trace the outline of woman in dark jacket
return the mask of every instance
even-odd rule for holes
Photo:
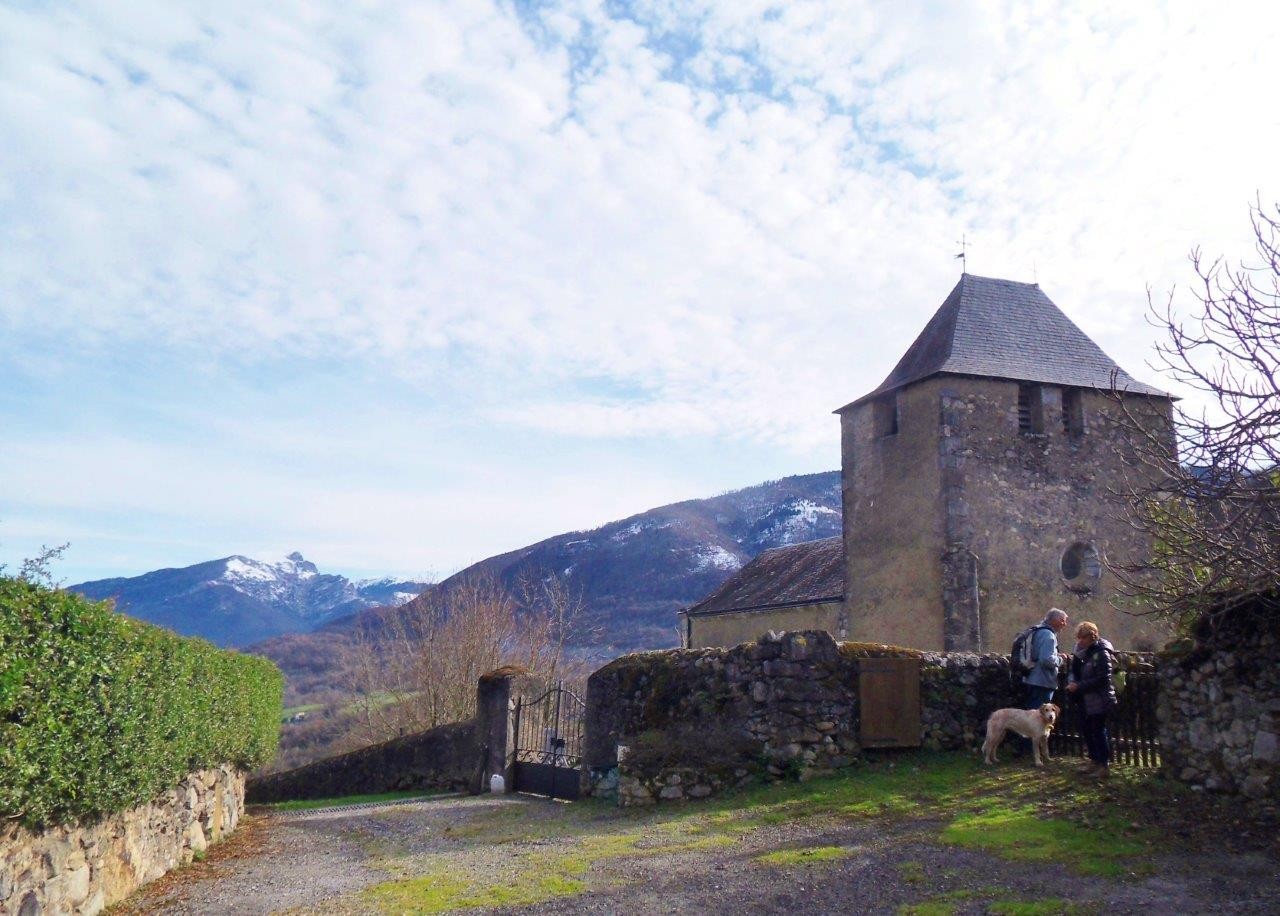
[[[1114,649],[1108,641],[1101,639],[1096,625],[1090,622],[1083,622],[1076,628],[1077,644],[1072,660],[1067,690],[1072,697],[1083,701],[1085,714],[1083,730],[1090,762],[1086,771],[1105,779],[1109,773],[1110,752],[1106,724],[1107,715],[1117,702],[1113,679]]]

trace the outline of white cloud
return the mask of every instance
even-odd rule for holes
[[[1268,101],[1280,11],[1255,4],[1126,6],[1041,3],[636,2],[629,10],[586,0],[515,7],[484,0],[376,6],[318,3],[178,5],[141,1],[108,9],[81,4],[0,11],[0,333],[13,348],[55,338],[69,355],[155,348],[221,370],[287,374],[294,362],[362,367],[418,392],[426,410],[571,437],[744,439],[804,456],[833,452],[831,410],[876,385],[956,280],[955,239],[968,235],[973,272],[1026,279],[1031,276],[1110,352],[1139,376],[1151,337],[1140,317],[1148,283],[1160,290],[1189,277],[1183,258],[1192,244],[1239,254],[1247,240],[1245,206],[1257,190],[1272,197],[1280,121]]]

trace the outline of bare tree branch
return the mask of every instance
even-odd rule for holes
[[[371,743],[473,716],[477,681],[482,674],[505,665],[518,665],[543,680],[572,679],[577,673],[568,655],[569,640],[586,641],[582,596],[559,577],[528,569],[520,571],[510,591],[491,573],[478,573],[446,587],[431,588],[409,604],[363,622],[352,641],[347,665],[358,700],[361,743]]]
[[[1129,523],[1151,537],[1152,556],[1113,565],[1127,596],[1139,601],[1144,611],[1189,626],[1241,611],[1275,620],[1280,614],[1280,292],[1280,205],[1269,213],[1258,201],[1250,208],[1258,263],[1232,267],[1222,258],[1207,261],[1198,248],[1189,257],[1197,278],[1188,315],[1178,314],[1173,293],[1159,307],[1150,295],[1150,321],[1166,333],[1157,347],[1156,368],[1205,396],[1206,407],[1175,409],[1173,440],[1126,407],[1123,419],[1136,446],[1135,467],[1143,472],[1132,476],[1124,492]]]

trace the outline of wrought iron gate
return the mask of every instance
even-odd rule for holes
[[[581,778],[583,721],[585,702],[561,683],[557,683],[540,696],[530,700],[522,696],[517,700],[515,716],[514,790],[571,800],[579,798]]]
[[[1160,746],[1158,742],[1156,712],[1158,693],[1158,678],[1155,670],[1126,671],[1126,685],[1119,694],[1117,707],[1108,714],[1107,724],[1113,761],[1139,767],[1157,767],[1160,763]],[[1051,754],[1065,756],[1082,756],[1086,753],[1083,732],[1083,703],[1070,699],[1065,690],[1059,692],[1057,702],[1064,711],[1050,739]]]

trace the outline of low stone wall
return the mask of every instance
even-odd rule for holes
[[[288,771],[250,779],[247,791],[249,803],[325,798],[406,790],[470,790],[477,784],[483,764],[475,720],[449,724],[308,764]]]
[[[860,745],[859,666],[864,658],[913,657],[921,659],[922,746],[932,749],[952,749],[979,745],[989,712],[1018,701],[1010,687],[1007,658],[993,655],[942,655],[892,647],[850,643],[837,644],[827,632],[813,631],[765,636],[755,642],[733,647],[639,653],[622,657],[594,673],[588,682],[585,757],[593,795],[619,793],[624,803],[645,803],[647,798],[684,798],[692,785],[716,791],[740,777],[734,770],[703,771],[691,760],[680,770],[643,772],[625,763],[618,770],[617,747],[644,733],[712,723],[758,743],[763,761],[742,760],[743,769],[760,768],[766,776],[804,778],[811,772],[848,766],[863,752]]]
[[[1009,657],[993,654],[939,653],[922,653],[921,677],[922,747],[931,750],[953,750],[980,747],[985,737],[986,722],[991,712],[1000,708],[1023,705],[1023,688],[1011,686]]]
[[[755,780],[750,770],[742,767],[730,774],[719,774],[692,767],[680,767],[664,768],[651,774],[630,771],[624,760],[620,765],[620,774],[616,789],[618,803],[620,807],[649,806],[661,802],[696,800],[718,794],[726,789],[746,785]]]
[[[1163,769],[1172,778],[1211,790],[1239,794],[1249,798],[1280,803],[1280,633],[1254,630],[1232,636],[1221,633],[1210,648],[1202,644],[1167,653],[1161,659],[1158,715]]]
[[[244,809],[244,775],[225,767],[193,773],[179,785],[147,804],[85,826],[60,826],[36,832],[12,824],[0,826],[0,913],[30,916],[41,914],[95,914],[124,898],[138,887],[187,862],[234,829]]]

